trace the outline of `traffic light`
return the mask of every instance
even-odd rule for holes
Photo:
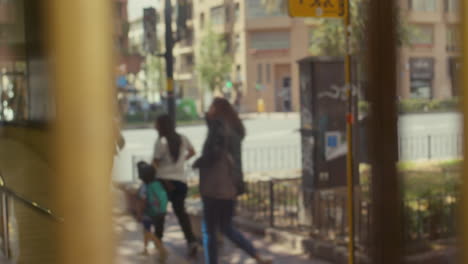
[[[233,85],[232,81],[227,81],[225,85],[226,88],[230,89],[234,86]]]
[[[187,25],[187,21],[189,17],[191,11],[191,7],[188,3],[187,0],[177,0],[177,19],[176,23],[177,27],[177,31],[176,33],[179,40],[184,38],[186,37]]]
[[[145,8],[143,11],[144,42],[143,44],[145,52],[152,54],[156,53],[157,49],[157,16],[156,9],[154,8]]]

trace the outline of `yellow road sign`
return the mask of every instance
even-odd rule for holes
[[[293,17],[306,17],[337,18],[344,17],[347,13],[345,2],[349,0],[288,0],[289,14]]]

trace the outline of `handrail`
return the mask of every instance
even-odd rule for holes
[[[4,179],[0,173],[0,200],[1,206],[0,217],[2,224],[1,228],[3,236],[2,250],[6,258],[10,259],[11,257],[10,239],[9,216],[10,212],[9,205],[9,198],[11,198],[22,203],[24,205],[36,212],[45,216],[55,221],[63,223],[64,219],[54,214],[52,210],[42,206],[35,202],[30,200],[19,194],[13,190],[7,187]]]
[[[50,209],[40,205],[36,202],[30,200],[19,194],[10,188],[7,187],[4,180],[2,176],[0,174],[0,193],[4,194],[8,197],[10,197],[18,201],[37,212],[50,218],[58,222],[62,222],[65,220],[64,219],[58,216]]]

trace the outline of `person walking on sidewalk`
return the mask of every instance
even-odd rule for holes
[[[158,179],[162,180],[166,189],[170,203],[171,203],[175,214],[181,227],[188,245],[189,256],[194,257],[197,252],[197,241],[193,233],[191,223],[188,215],[186,211],[185,202],[188,191],[187,181],[185,171],[185,162],[195,155],[195,151],[191,143],[187,137],[176,132],[175,127],[175,122],[167,115],[162,115],[157,118],[155,127],[159,135],[154,147],[153,164],[157,169],[158,173]],[[156,236],[162,240],[164,230],[164,226],[159,226],[156,230]]]
[[[240,195],[245,192],[242,169],[241,156],[242,141],[245,136],[245,129],[239,117],[233,107],[226,99],[216,98],[210,108],[207,114],[208,136],[204,144],[202,155],[193,165],[200,170],[200,191],[203,202],[203,216],[204,218],[202,228],[205,253],[205,264],[218,264],[217,239],[217,231],[219,231],[227,237],[252,257],[260,264],[269,264],[273,261],[262,258],[254,247],[252,243],[245,238],[233,225],[233,220],[235,212],[236,198]]]
[[[139,177],[142,183],[138,191],[139,204],[137,207],[137,219],[141,222],[143,227],[144,247],[143,254],[148,255],[148,245],[150,241],[153,241],[160,254],[160,260],[163,261],[167,258],[168,253],[166,249],[163,245],[160,239],[155,236],[151,231],[153,225],[155,229],[159,226],[164,225],[168,200],[166,192],[160,181],[155,178],[156,172],[152,166],[145,162],[140,162],[137,164]]]

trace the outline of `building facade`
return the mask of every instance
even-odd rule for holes
[[[115,38],[115,47],[118,54],[123,54],[125,55],[128,51],[128,33],[129,29],[128,16],[128,0],[114,0],[114,6],[115,14],[114,12]]]
[[[176,46],[174,50],[175,62],[175,78],[177,90],[185,97],[199,100],[203,97],[208,98],[205,94],[207,89],[203,88],[197,77],[196,68],[197,53],[206,27],[211,26],[218,33],[223,35],[227,45],[227,52],[232,54],[233,60],[232,75],[226,78],[226,82],[233,84],[227,94],[232,95],[230,100],[235,101],[234,96],[240,100],[240,108],[242,112],[253,112],[257,110],[257,105],[259,98],[263,100],[267,112],[297,111],[299,107],[299,77],[297,61],[309,55],[309,28],[302,19],[291,18],[284,12],[267,12],[261,0],[187,0],[189,14],[186,35]],[[159,10],[163,17],[164,6]]]
[[[400,49],[400,59],[399,94],[401,98],[444,99],[450,98],[459,95],[457,78],[457,70],[459,67],[458,58],[460,53],[459,24],[460,19],[458,13],[460,9],[459,0],[407,0],[400,2],[407,24],[411,30],[410,44]]]

